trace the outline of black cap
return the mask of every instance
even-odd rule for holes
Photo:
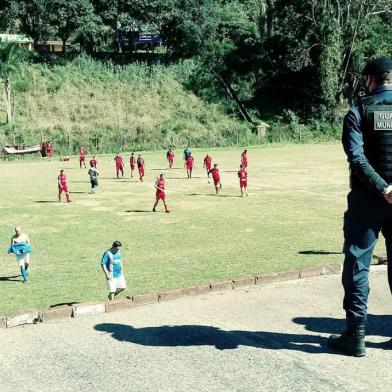
[[[367,63],[363,70],[362,74],[365,75],[375,75],[386,72],[392,72],[392,60],[388,58],[384,57],[380,58],[377,58],[372,60]]]

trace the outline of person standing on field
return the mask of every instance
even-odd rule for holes
[[[84,147],[80,147],[79,150],[79,159],[80,167],[81,169],[83,164],[85,169],[86,167],[85,160],[87,152],[87,151]]]
[[[30,262],[30,258],[29,254],[32,252],[29,238],[27,234],[22,232],[21,227],[15,227],[15,234],[11,238],[11,244],[8,252],[16,254],[16,260],[20,269],[21,274],[23,279],[23,283],[27,283],[29,276],[29,270],[28,270]]]
[[[170,148],[167,153],[167,158],[169,166],[170,171],[171,170],[173,165],[175,156],[173,150]]]
[[[219,191],[222,187],[222,185],[220,181],[220,175],[218,167],[218,164],[214,164],[213,168],[208,172],[208,175],[212,175],[214,185],[216,194],[217,197],[219,193]]]
[[[153,207],[153,212],[156,212],[156,208],[158,204],[159,200],[162,200],[164,205],[165,211],[167,213],[169,213],[168,207],[166,203],[165,192],[165,184],[164,175],[160,174],[155,183],[156,195],[156,199],[155,203]]]
[[[134,152],[132,152],[130,158],[130,164],[131,174],[131,178],[133,178],[133,173],[135,169],[136,165],[136,160],[134,154]]]
[[[247,182],[248,174],[246,170],[243,166],[242,163],[238,172],[238,176],[240,183],[241,197],[243,197],[245,191],[246,196],[248,196],[247,186]]]
[[[99,173],[95,166],[94,166],[93,162],[90,162],[90,168],[88,172],[90,178],[91,188],[91,192],[92,194],[96,193],[96,192],[98,185],[98,179]]]
[[[62,192],[64,192],[66,196],[66,200],[68,203],[71,202],[70,193],[69,195],[67,183],[67,178],[65,174],[63,169],[59,171],[61,172],[60,173],[57,178],[58,184],[58,201],[61,202],[61,198]]]
[[[209,171],[211,170],[212,166],[212,157],[207,153],[204,159],[203,168],[207,169],[206,170],[207,176],[209,179]]]
[[[144,181],[143,180],[145,169],[145,164],[144,160],[140,154],[138,155],[137,164],[139,176],[140,181]]]
[[[104,253],[101,260],[101,267],[105,275],[109,292],[108,299],[110,300],[114,300],[116,296],[126,288],[126,284],[124,275],[123,266],[122,256],[120,250],[122,245],[120,241],[114,241],[111,248]]]
[[[191,179],[192,177],[192,173],[194,166],[194,159],[192,155],[189,155],[186,160],[185,165],[188,179]]]
[[[114,159],[116,167],[116,173],[117,178],[118,180],[119,176],[120,171],[123,178],[124,174],[124,170],[123,172],[124,166],[124,165],[122,157],[117,153],[115,158]]]
[[[345,116],[343,124],[342,142],[350,167],[350,181],[351,189],[348,195],[348,208],[345,214],[344,235],[344,261],[342,277],[344,292],[343,307],[346,313],[347,329],[340,335],[329,336],[328,343],[333,350],[352,356],[360,357],[365,355],[365,326],[367,319],[367,306],[369,290],[369,273],[372,253],[381,230],[385,238],[388,260],[392,260],[392,69],[392,60],[387,58],[377,58],[367,63],[363,71],[369,95],[359,99],[358,105],[351,108]],[[392,263],[388,263],[388,277],[390,288],[392,288]]]
[[[241,164],[242,164],[244,169],[246,169],[248,165],[248,163],[247,150],[245,149],[241,154]]]

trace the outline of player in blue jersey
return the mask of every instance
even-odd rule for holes
[[[120,253],[120,249],[122,245],[120,241],[115,241],[110,249],[106,251],[103,255],[101,262],[101,267],[105,274],[109,291],[108,300],[114,300],[116,296],[126,288],[126,284],[123,272],[122,254]]]

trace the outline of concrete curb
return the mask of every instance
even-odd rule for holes
[[[343,269],[341,265],[334,264],[319,267],[266,274],[258,274],[213,282],[208,284],[204,284],[182,288],[175,288],[151,293],[139,294],[118,300],[101,302],[95,302],[77,303],[70,305],[64,305],[40,311],[24,311],[12,316],[4,317],[0,317],[0,329],[9,328],[29,324],[34,324],[38,322],[50,322],[48,321],[112,312],[150,304],[168,301],[182,298],[186,296],[203,295],[214,292],[230,290],[258,285],[266,285],[278,282],[308,278],[324,275],[338,274]]]

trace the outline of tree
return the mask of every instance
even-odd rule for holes
[[[83,30],[87,31],[91,29],[93,24],[99,23],[97,17],[94,13],[94,8],[90,0],[50,0],[50,6],[47,12],[50,13],[50,23],[61,39],[63,43],[63,53],[66,49],[66,43],[71,36],[79,30]]]
[[[50,25],[50,14],[49,9],[51,0],[16,0],[12,1],[16,4],[17,14],[17,19],[19,23],[19,30],[33,39],[35,45],[39,42],[48,40],[54,33],[53,29]]]
[[[20,55],[22,50],[14,44],[0,44],[0,76],[3,81],[3,97],[5,106],[6,120],[7,124],[12,122],[13,118],[12,105],[11,82],[11,74],[21,67],[21,62]]]

